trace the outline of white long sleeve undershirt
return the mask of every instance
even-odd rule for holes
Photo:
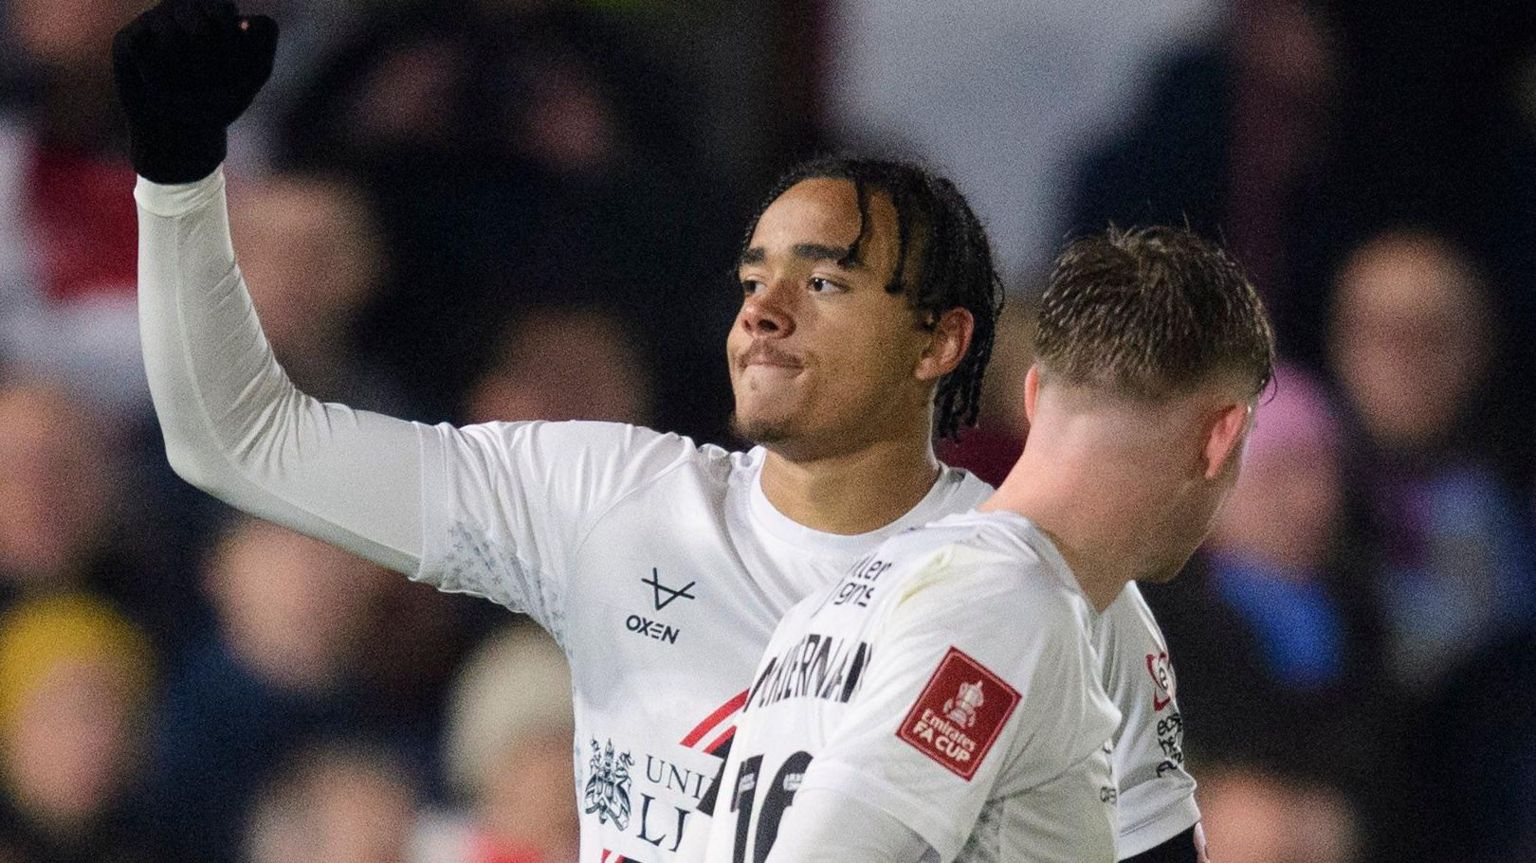
[[[426,426],[316,400],[296,389],[273,357],[237,265],[229,232],[224,176],[220,169],[197,183],[165,186],[140,178],[135,189],[139,227],[139,319],[146,371],[171,465],[182,478],[237,508],[323,540],[395,570],[413,575],[419,566],[422,531],[420,431]]]

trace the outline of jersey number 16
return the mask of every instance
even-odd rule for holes
[[[765,790],[761,805],[754,811],[754,803],[761,785],[759,781],[763,759],[761,755],[745,759],[741,764],[731,802],[731,811],[737,813],[733,863],[745,863],[747,838],[755,820],[756,824],[753,840],[753,863],[764,863],[776,839],[784,811],[792,802],[801,780],[812,759],[811,754],[801,751],[793,754],[784,763]]]

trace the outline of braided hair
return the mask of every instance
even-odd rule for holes
[[[935,395],[935,433],[942,438],[957,438],[961,428],[975,425],[979,411],[983,376],[992,352],[996,322],[1003,303],[1003,290],[985,229],[953,182],[915,164],[839,155],[815,158],[797,165],[781,176],[749,223],[740,250],[745,251],[764,211],[793,185],[809,179],[841,179],[855,186],[861,230],[848,252],[847,260],[857,260],[869,228],[868,201],[872,190],[890,196],[897,215],[898,258],[887,292],[904,294],[923,327],[932,330],[944,312],[958,307],[968,309],[975,322],[969,349],[957,367],[940,380]],[[919,238],[915,278],[908,278],[908,261],[914,239]]]

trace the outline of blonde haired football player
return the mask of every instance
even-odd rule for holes
[[[1027,376],[1025,402],[1031,425],[1025,452],[998,491],[977,509],[886,540],[832,584],[791,609],[777,628],[753,679],[725,769],[710,802],[714,816],[705,858],[709,863],[857,861],[1115,861],[1118,792],[1106,748],[1121,719],[1105,688],[1094,643],[1096,623],[1133,579],[1164,580],[1177,573],[1204,537],[1235,478],[1256,399],[1272,375],[1273,349],[1268,320],[1253,288],[1224,253],[1184,230],[1150,229],[1079,239],[1060,256],[1041,305],[1037,362]],[[1147,671],[1162,687],[1165,656],[1147,655]]]

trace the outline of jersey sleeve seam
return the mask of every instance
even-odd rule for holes
[[[587,518],[584,525],[572,547],[571,558],[577,557],[599,524],[619,506],[634,496],[651,487],[674,472],[690,464],[690,458],[684,456],[657,473],[637,482],[630,488],[615,498],[607,505]],[[679,436],[679,440],[692,446],[692,442]],[[694,444],[694,454],[699,453],[698,448]],[[675,433],[664,433],[664,437]]]

